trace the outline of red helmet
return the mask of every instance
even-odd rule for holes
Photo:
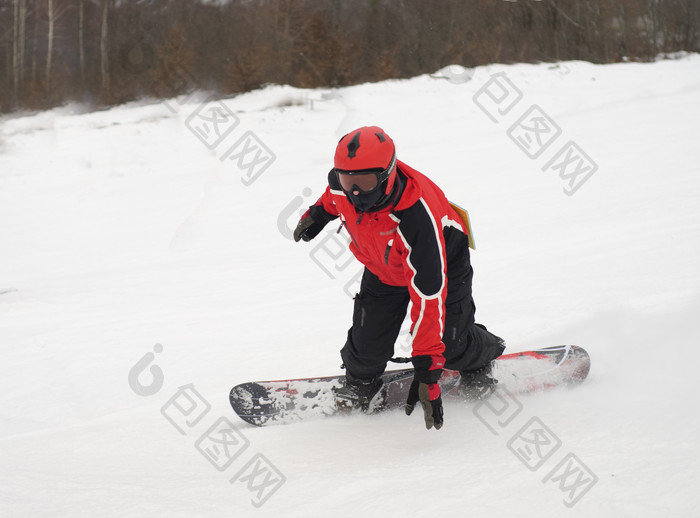
[[[376,171],[379,175],[379,181],[388,183],[384,192],[388,194],[392,189],[396,173],[396,158],[394,142],[382,129],[376,126],[358,128],[344,136],[339,142],[336,149],[334,160],[335,169],[339,171]]]

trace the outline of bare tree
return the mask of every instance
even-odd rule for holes
[[[45,81],[46,89],[50,91],[51,85],[51,73],[53,53],[54,35],[55,23],[56,19],[54,9],[54,0],[47,0],[48,33],[47,40],[47,53],[45,69]]]
[[[12,82],[14,99],[17,99],[19,87],[19,73],[18,69],[19,65],[19,60],[18,56],[19,50],[18,48],[19,44],[19,0],[14,0],[13,11],[13,28],[12,51]]]
[[[31,79],[32,83],[37,83],[38,53],[38,42],[40,10],[38,5],[38,0],[34,0],[34,6],[33,27],[32,31],[31,66]]]
[[[24,70],[26,30],[27,7],[26,0],[19,0],[19,79],[20,85],[24,80]]]
[[[78,33],[79,55],[80,73],[81,83],[84,87],[86,83],[85,70],[85,57],[84,34],[84,0],[79,0],[78,11]]]
[[[47,39],[47,53],[45,71],[45,87],[47,91],[51,91],[52,85],[52,69],[54,49],[56,26],[59,19],[63,16],[70,6],[70,3],[66,3],[61,5],[57,5],[57,0],[47,0],[47,18],[48,22]]]
[[[25,40],[26,15],[27,11],[26,0],[14,0],[14,7],[13,12],[14,16],[13,31],[13,59],[12,57],[13,65],[13,94],[16,101],[19,97],[19,93],[24,77]]]
[[[111,0],[103,0],[102,5],[101,30],[100,37],[100,54],[101,58],[100,63],[101,87],[103,96],[109,97],[110,93],[109,57],[109,32],[108,28],[109,24],[109,17]]]

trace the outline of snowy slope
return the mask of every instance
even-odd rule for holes
[[[692,489],[698,486],[700,420],[695,359],[700,307],[700,55],[671,61],[597,66],[582,62],[479,67],[468,82],[450,70],[443,79],[425,76],[327,91],[272,87],[209,105],[192,98],[85,113],[77,106],[0,120],[0,515],[4,517],[157,516],[467,516],[690,516],[696,513]],[[477,318],[507,340],[510,351],[563,343],[585,345],[594,360],[590,379],[576,390],[523,397],[500,408],[447,405],[445,428],[426,432],[419,417],[394,413],[257,429],[235,419],[226,401],[229,387],[243,381],[339,373],[339,350],[351,318],[352,277],[357,271],[329,229],[325,248],[288,239],[299,211],[321,193],[337,139],[354,126],[379,123],[396,141],[400,158],[435,179],[452,199],[469,209],[478,245],[473,256]],[[532,159],[509,137],[509,130],[534,104],[563,131],[540,156]],[[563,192],[568,183],[545,165],[567,141],[574,141],[599,168],[571,197]],[[508,110],[486,106],[485,86],[503,71],[521,100]],[[529,425],[546,426],[552,443],[531,445],[529,461],[522,454]],[[258,165],[228,159],[255,141],[262,146]],[[228,114],[219,127],[204,127],[200,114]],[[588,470],[563,476],[571,453]],[[235,423],[235,436],[218,433],[228,426],[224,418]]]

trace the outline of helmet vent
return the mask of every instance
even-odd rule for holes
[[[358,131],[353,137],[350,141],[347,146],[348,152],[348,158],[355,158],[356,156],[357,150],[360,146],[360,132]]]

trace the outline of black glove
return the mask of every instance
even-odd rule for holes
[[[320,206],[314,205],[309,208],[302,216],[295,230],[293,235],[295,242],[303,240],[308,242],[317,236],[329,222],[337,217],[329,214]]]
[[[417,402],[420,400],[424,413],[426,428],[430,429],[434,426],[437,431],[443,424],[443,409],[440,388],[437,382],[442,374],[442,368],[445,359],[441,356],[420,355],[412,358],[415,370],[414,379],[409,389],[405,410],[407,415],[411,415]]]

